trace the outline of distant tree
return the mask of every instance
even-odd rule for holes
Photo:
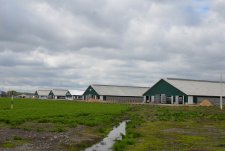
[[[2,91],[1,95],[2,97],[6,97],[7,96],[6,92]]]
[[[6,97],[10,97],[15,96],[19,93],[14,90],[9,90],[11,91],[7,91],[6,95],[8,96]]]

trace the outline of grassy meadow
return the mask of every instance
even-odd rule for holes
[[[135,113],[139,115],[136,119],[131,121],[128,125],[127,130],[127,134],[122,141],[118,141],[114,146],[114,150],[119,151],[123,150],[136,151],[150,151],[154,150],[159,151],[225,151],[225,111],[218,108],[220,107],[211,107],[189,106],[137,106],[133,108]]]
[[[9,131],[8,128],[15,130],[22,130],[18,132],[16,131],[17,135],[11,134],[9,137],[4,136],[0,137],[0,148],[14,148],[25,143],[34,141],[41,142],[46,142],[41,138],[46,138],[45,132],[47,136],[51,134],[51,139],[58,136],[62,134],[70,140],[73,140],[68,144],[67,142],[63,144],[64,143],[52,144],[55,145],[60,145],[55,149],[63,148],[59,150],[81,150],[97,142],[102,138],[106,136],[109,131],[116,125],[123,120],[127,118],[124,114],[130,109],[130,105],[111,104],[89,103],[73,101],[49,100],[20,99],[14,99],[13,104],[13,109],[11,109],[11,102],[12,102],[10,98],[0,98],[0,131]],[[35,133],[33,138],[28,138],[31,136],[26,136],[26,131]],[[74,133],[74,136],[66,136],[71,134],[69,133]],[[44,148],[44,150],[49,150],[48,148]],[[21,138],[20,140],[13,138]],[[24,149],[27,150],[34,150],[33,149]],[[3,139],[5,137],[8,139]],[[8,135],[7,133],[4,135]],[[47,143],[51,143],[52,141]],[[37,144],[41,146],[43,145]]]
[[[94,135],[99,136],[97,140],[88,144],[82,141],[77,144],[64,148],[66,150],[80,150],[98,141],[102,138],[116,125],[123,120],[131,120],[127,125],[127,134],[124,136],[122,141],[117,141],[113,148],[116,151],[122,151],[126,150],[133,151],[153,151],[151,150],[164,151],[225,151],[225,111],[215,107],[185,106],[167,106],[145,105],[108,104],[96,103],[90,103],[71,101],[36,100],[22,99],[14,99],[14,108],[10,109],[11,103],[11,99],[7,98],[0,98],[0,129],[20,129],[26,131],[62,133],[81,126],[82,125],[86,127],[87,129],[86,133],[81,134],[88,137]],[[1,136],[0,139],[0,147],[7,148],[16,144],[26,143],[27,141],[23,140],[21,136],[14,136],[5,142],[1,142]]]
[[[17,99],[14,99],[14,107],[15,108],[11,109],[11,99],[7,98],[0,98],[0,123],[3,125],[7,125],[13,127],[19,127],[29,122],[38,123],[53,123],[56,125],[61,125],[65,127],[75,127],[78,125],[94,126],[101,125],[110,125],[118,123],[120,120],[121,115],[129,109],[128,105],[109,104],[89,103],[66,101],[42,100]]]

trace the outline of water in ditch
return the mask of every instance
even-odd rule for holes
[[[126,123],[129,121],[124,121],[120,123],[119,126],[113,128],[112,132],[111,130],[110,132],[107,137],[106,137],[100,142],[90,147],[85,149],[85,151],[112,151],[112,147],[116,140],[122,140],[122,135],[126,135]]]

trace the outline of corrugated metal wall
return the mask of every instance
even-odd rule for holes
[[[113,96],[106,96],[106,100],[108,101],[119,102],[129,103],[127,102],[131,103],[129,102],[136,103],[142,103],[144,98],[142,97],[127,97]]]
[[[220,98],[212,97],[197,97],[197,103],[200,103],[205,100],[208,100],[215,105],[220,105]],[[223,98],[223,105],[225,105],[225,98]]]

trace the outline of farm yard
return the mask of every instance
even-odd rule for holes
[[[98,142],[108,134],[112,130],[113,126],[117,126],[121,121],[130,120],[127,124],[127,132],[122,141],[117,141],[112,148],[117,151],[128,150],[134,151],[163,150],[208,151],[220,151],[225,150],[225,111],[221,110],[217,107],[183,106],[142,105],[120,104],[89,103],[85,102],[43,100],[21,99],[14,99],[14,109],[10,109],[11,99],[7,98],[0,98],[0,150],[10,150],[14,151],[19,150],[63,150],[67,151],[78,150],[82,150]]]

